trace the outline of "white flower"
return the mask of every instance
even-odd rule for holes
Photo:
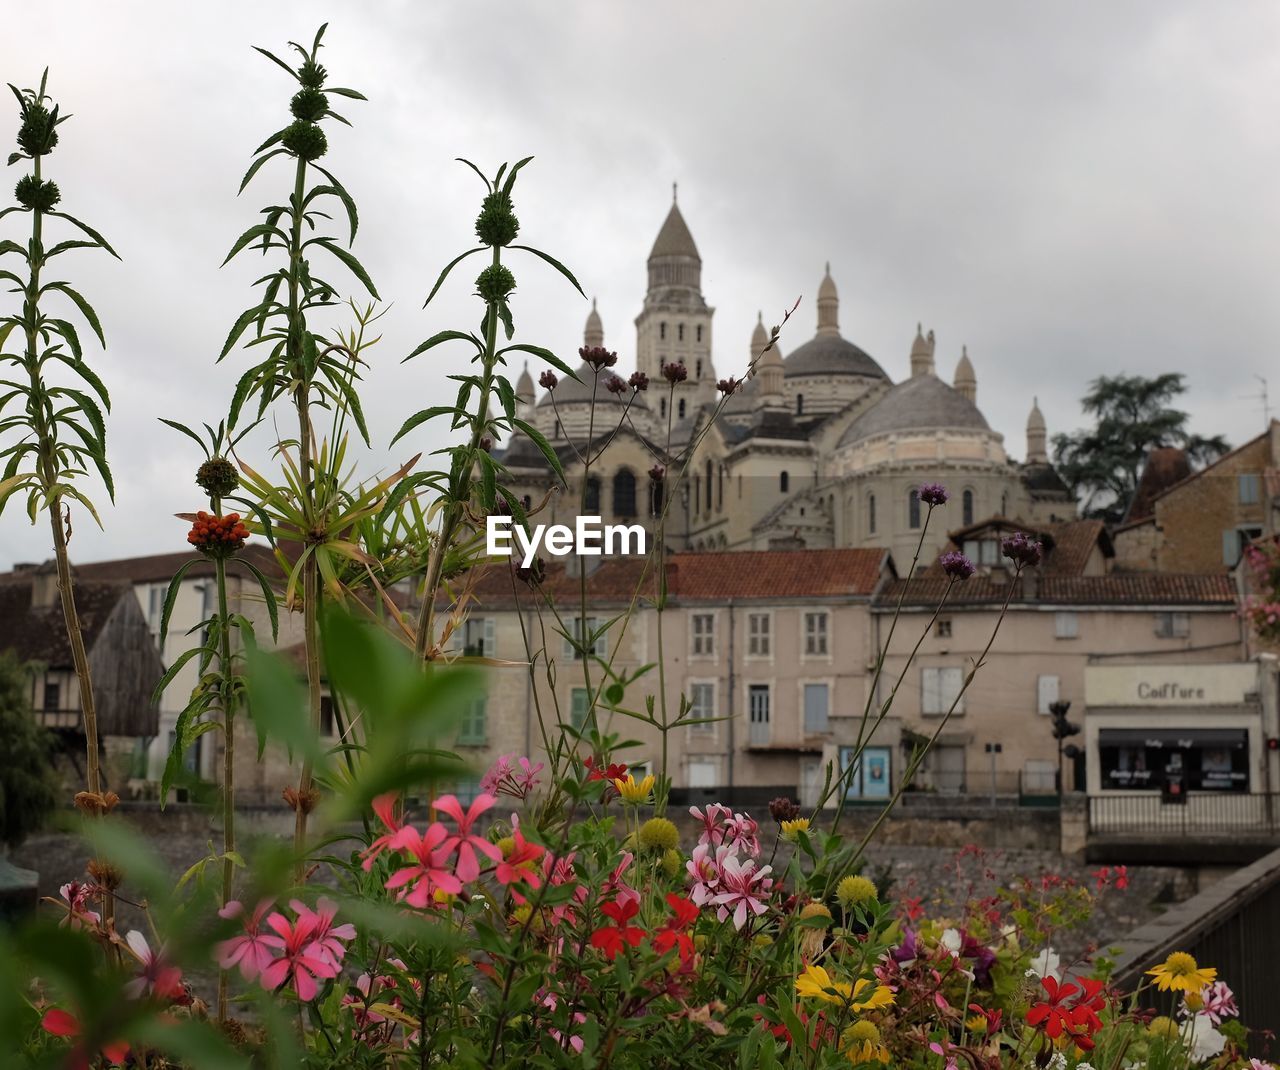
[[[1046,1070],[1066,1070],[1067,1064],[1067,1060],[1064,1054],[1060,1052],[1055,1052],[1048,1061]]]
[[[957,957],[962,946],[962,938],[960,932],[955,928],[947,928],[943,933],[940,939],[940,945],[951,953],[953,957]]]
[[[1032,959],[1025,973],[1026,976],[1040,978],[1051,976],[1056,979],[1060,979],[1060,956],[1051,948],[1047,948],[1038,955]]]
[[[1192,1059],[1197,1062],[1203,1062],[1223,1052],[1226,1040],[1225,1036],[1217,1030],[1207,1018],[1197,1014],[1191,1021],[1189,1041],[1192,1051]]]
[[[1096,1070],[1091,1064],[1086,1061],[1082,1061],[1076,1064],[1076,1070]]]

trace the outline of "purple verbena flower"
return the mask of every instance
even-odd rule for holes
[[[950,551],[940,556],[939,561],[945,575],[956,580],[966,580],[975,573],[975,567],[972,561],[960,551]]]
[[[673,385],[677,384],[686,380],[688,375],[687,369],[683,363],[679,362],[664,362],[661,368],[664,378]]]
[[[544,370],[539,377],[539,384],[544,388],[549,390],[554,389],[557,384],[558,380],[557,376],[551,370]]]
[[[660,465],[654,465],[649,471],[650,479],[654,482],[662,482],[665,477],[665,468]]]
[[[619,395],[627,390],[627,385],[621,378],[616,375],[610,375],[605,384],[606,390],[615,395]]]
[[[599,346],[589,347],[584,346],[579,349],[579,355],[587,363],[597,370],[603,367],[612,367],[617,361],[617,354]]]
[[[737,390],[740,385],[740,380],[730,377],[731,378],[719,380],[717,384],[717,389],[726,396],[732,395]]]
[[[1024,532],[1017,532],[1001,541],[1001,550],[1003,555],[1013,561],[1018,568],[1031,567],[1039,564],[1043,555],[1042,545]]]
[[[949,493],[943,485],[936,483],[922,484],[918,489],[918,496],[921,501],[931,506],[939,506],[945,504],[949,497]]]
[[[629,384],[636,392],[647,390],[649,379],[643,372],[637,371],[632,373],[629,380]]]

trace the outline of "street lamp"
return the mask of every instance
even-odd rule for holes
[[[1064,740],[1080,733],[1082,727],[1066,718],[1072,703],[1059,700],[1049,704],[1049,711],[1052,719],[1051,730],[1057,743],[1058,751],[1058,794],[1060,807],[1064,795],[1063,774],[1063,759],[1064,755],[1074,760],[1081,754],[1080,748],[1073,744],[1064,746]]]

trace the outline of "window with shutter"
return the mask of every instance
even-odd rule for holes
[[[581,729],[587,718],[589,705],[588,698],[588,691],[584,688],[573,688],[571,694],[571,706],[570,713],[571,725],[576,729]]]
[[[828,731],[829,699],[829,689],[827,683],[805,683],[804,688],[804,725],[806,733],[823,733]]]
[[[1037,713],[1046,715],[1050,713],[1050,705],[1058,701],[1060,693],[1060,678],[1056,675],[1040,675],[1037,680]]]

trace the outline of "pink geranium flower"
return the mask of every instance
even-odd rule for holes
[[[125,937],[125,942],[141,965],[140,975],[125,985],[124,991],[127,998],[136,999],[149,995],[163,1001],[183,1001],[186,996],[181,970],[165,961],[163,947],[154,952],[150,948],[147,941],[141,932],[132,929]]]
[[[481,872],[477,852],[494,862],[500,862],[502,858],[501,851],[484,837],[472,833],[472,827],[479,816],[497,804],[494,796],[482,793],[478,795],[466,812],[455,795],[445,795],[438,798],[433,805],[433,809],[445,813],[455,821],[458,827],[457,833],[448,835],[442,845],[447,855],[457,853],[456,876],[465,883],[473,882]]]
[[[720,890],[710,901],[717,906],[717,917],[722,921],[732,914],[735,928],[740,930],[746,922],[749,910],[758,916],[765,913],[767,901],[770,897],[773,881],[768,876],[772,867],[767,865],[757,870],[755,860],[751,859],[741,863],[735,855],[729,854],[720,862],[719,883]]]
[[[316,911],[312,911],[303,903],[296,899],[290,901],[290,905],[300,919],[314,925],[312,949],[329,962],[335,976],[340,970],[340,966],[346,952],[344,941],[354,939],[357,935],[355,927],[349,923],[334,927],[333,923],[338,909],[338,904],[327,897],[317,899]]]
[[[272,900],[261,900],[250,917],[244,917],[244,907],[239,901],[231,900],[217,912],[225,919],[243,917],[244,934],[219,943],[214,948],[216,960],[221,969],[230,970],[238,965],[245,980],[252,981],[263,972],[274,956],[260,931],[263,916],[272,904]]]
[[[46,1012],[41,1021],[42,1029],[53,1035],[70,1039],[78,1038],[83,1031],[81,1023],[67,1011],[56,1008],[52,1008]],[[130,1053],[130,1045],[122,1041],[115,1041],[102,1045],[100,1053],[111,1066],[123,1066]],[[75,1070],[87,1070],[90,1064],[89,1054],[81,1043],[71,1051],[67,1065]]]
[[[641,898],[640,893],[634,888],[624,883],[622,877],[633,861],[635,856],[630,852],[624,851],[618,864],[612,872],[604,881],[601,888],[601,896],[606,897],[615,897],[618,901],[631,900],[639,904]]]
[[[501,756],[481,779],[480,784],[481,791],[496,797],[505,794],[515,798],[526,799],[538,787],[538,774],[544,769],[544,763],[533,764],[528,757],[511,754]]]
[[[59,924],[74,929],[83,929],[86,924],[97,925],[102,921],[99,913],[88,909],[89,900],[99,894],[99,890],[94,884],[85,884],[78,881],[71,881],[61,886],[59,890],[62,898],[66,901],[68,913]]]
[[[709,903],[720,890],[719,884],[722,861],[731,853],[727,846],[713,847],[709,844],[700,844],[694,848],[691,858],[686,862],[686,871],[694,883],[690,893],[693,903],[700,907]]]
[[[267,917],[267,924],[277,935],[263,936],[263,940],[278,951],[278,955],[262,972],[262,984],[268,988],[276,991],[291,982],[300,999],[307,1001],[314,999],[318,991],[317,979],[328,979],[336,976],[338,971],[315,945],[315,921],[302,918],[291,924],[283,914],[276,912]]]
[[[384,851],[395,851],[403,848],[404,835],[413,831],[395,818],[395,807],[398,797],[396,792],[389,792],[372,799],[371,806],[387,830],[385,834],[375,839],[362,855],[362,865],[366,871],[370,870],[376,858]]]
[[[520,830],[518,815],[512,815],[513,833],[513,846],[511,850],[496,867],[495,876],[499,883],[507,886],[520,882],[526,883],[535,889],[541,887],[542,877],[534,864],[546,852],[542,846],[527,841]]]
[[[729,846],[737,853],[742,853],[754,857],[760,855],[760,845],[758,837],[758,823],[747,814],[734,813],[725,826],[724,843]]]
[[[710,803],[704,811],[696,807],[690,807],[689,812],[696,819],[702,823],[703,828],[699,836],[699,844],[712,847],[718,846],[725,841],[727,829],[725,823],[732,818],[732,812],[729,807],[716,803]]]
[[[445,845],[451,838],[446,827],[437,822],[428,827],[425,833],[420,835],[410,828],[400,844],[416,861],[394,873],[384,886],[390,891],[412,883],[414,887],[402,898],[412,906],[422,908],[428,905],[437,890],[447,894],[458,894],[462,889],[462,882],[449,865],[449,851]]]

